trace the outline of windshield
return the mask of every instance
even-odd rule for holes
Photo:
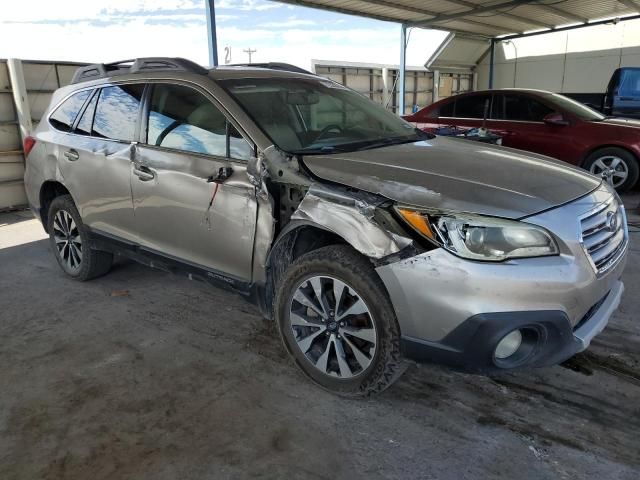
[[[579,102],[564,96],[555,93],[550,95],[553,101],[557,106],[584,121],[600,121],[605,119],[606,117],[599,112]]]
[[[319,154],[368,149],[400,143],[412,142],[431,137],[360,94],[330,80],[295,78],[226,79],[219,82],[247,112],[257,124],[280,149],[290,153]]]

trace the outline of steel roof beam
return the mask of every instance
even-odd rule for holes
[[[500,16],[513,19],[513,20],[529,25],[542,28],[549,28],[551,29],[555,27],[555,25],[545,22],[538,20],[533,20],[529,18],[523,16],[517,15],[510,13],[501,13]],[[455,4],[462,6],[471,7],[477,6],[477,4],[474,4],[465,0],[447,0],[447,2]]]
[[[587,23],[589,19],[566,11],[551,5],[542,4],[538,3],[531,6],[548,11],[556,15],[566,19],[582,23]]]
[[[430,19],[413,22],[408,22],[412,26],[429,26],[436,23],[459,19],[462,21],[467,21],[464,17],[476,15],[482,13],[493,12],[500,15],[499,9],[516,7],[520,5],[530,4],[536,2],[536,0],[510,0],[508,1],[504,1],[490,5],[477,6],[468,10],[463,11],[450,14],[440,14]]]
[[[423,19],[426,21],[439,15],[438,12],[436,12],[419,7],[400,5],[394,2],[383,0],[366,0],[366,3],[389,8],[393,8],[399,10],[424,15],[431,18]],[[509,31],[492,24],[474,20],[465,20],[465,22],[483,28],[497,29],[497,28],[509,33]]]

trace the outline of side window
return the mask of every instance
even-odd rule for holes
[[[56,129],[64,132],[68,132],[70,131],[78,113],[91,93],[91,90],[84,90],[73,95],[63,102],[52,114],[49,119],[50,124]]]
[[[229,152],[228,156],[231,158],[243,160],[249,160],[254,156],[254,152],[253,148],[242,136],[232,124],[228,123],[229,148]]]
[[[505,119],[504,110],[504,94],[500,93],[496,93],[493,95],[493,99],[491,107],[490,118],[500,120]]]
[[[74,131],[74,133],[87,136],[91,135],[93,121],[95,113],[97,103],[99,94],[97,92],[90,101],[83,113]]]
[[[140,103],[144,88],[144,84],[114,86],[102,88],[100,92],[94,117],[92,132],[93,136],[123,141],[133,141],[135,138],[135,129]]]
[[[444,104],[444,105],[440,106],[437,113],[437,116],[442,117],[453,117],[454,113],[454,110],[455,100]]]
[[[457,98],[455,104],[455,117],[462,118],[483,119],[485,112],[485,105],[491,98],[489,94],[482,94],[480,95],[471,95]]]
[[[621,73],[621,78],[620,85],[618,91],[618,96],[636,97],[640,97],[640,69],[638,70],[623,70]]]
[[[541,122],[546,115],[553,113],[553,109],[530,97],[524,95],[512,94],[505,94],[504,99],[504,116],[506,120],[526,121],[535,122]]]
[[[153,89],[148,121],[147,144],[191,152],[220,156],[229,156],[237,159],[248,160],[252,155],[251,147],[240,134],[227,120],[220,110],[203,95],[192,88],[176,85],[156,84]]]

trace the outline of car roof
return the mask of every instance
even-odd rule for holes
[[[79,67],[74,74],[70,84],[76,84],[122,76],[134,77],[139,79],[152,78],[158,73],[169,73],[176,76],[185,75],[196,75],[207,76],[213,79],[244,78],[277,78],[282,77],[319,78],[295,65],[274,62],[258,64],[254,66],[250,64],[225,66],[208,69],[187,59],[176,57],[144,57],[103,64],[90,64]]]
[[[258,67],[252,67],[244,66],[221,66],[210,69],[208,76],[215,80],[235,79],[246,78],[296,78],[317,79],[322,78],[310,73],[302,73],[298,71],[287,70]]]
[[[521,88],[510,87],[508,88],[478,90],[476,91],[466,92],[458,95],[460,96],[465,95],[485,93],[508,92],[525,93],[550,95],[554,93],[546,90],[539,89]]]

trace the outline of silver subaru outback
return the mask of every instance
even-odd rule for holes
[[[343,85],[282,65],[205,69],[184,59],[150,58],[79,68],[71,85],[57,91],[41,124],[25,142],[27,190],[31,206],[49,234],[51,248],[62,270],[81,282],[106,274],[115,255],[127,256],[156,268],[187,275],[242,294],[277,324],[284,345],[304,374],[322,387],[344,395],[368,395],[387,388],[403,371],[404,358],[435,361],[481,372],[556,364],[587,348],[619,305],[628,241],[625,213],[617,194],[601,179],[544,156],[467,141],[430,136]]]

